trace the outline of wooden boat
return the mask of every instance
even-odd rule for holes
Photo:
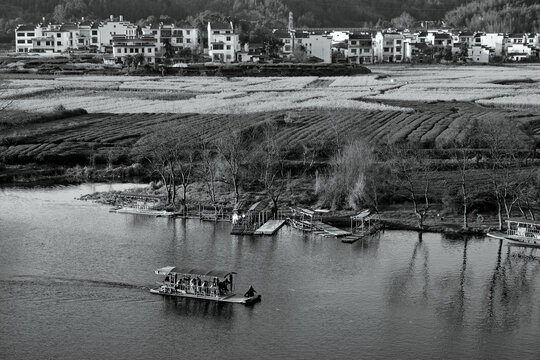
[[[488,233],[487,236],[494,238],[508,241],[526,246],[536,247],[540,247],[540,221],[517,219],[506,219],[507,229],[505,233],[497,231]]]
[[[161,284],[158,288],[150,289],[150,293],[167,296],[191,298],[228,303],[251,304],[261,300],[261,295],[256,295],[251,286],[244,296],[238,295],[234,293],[234,286],[233,277],[236,273],[231,271],[205,270],[168,266],[155,270],[155,274],[166,277],[157,284]]]

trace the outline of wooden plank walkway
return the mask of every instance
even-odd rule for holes
[[[256,235],[272,235],[276,232],[284,225],[286,221],[284,220],[269,220],[265,223],[253,233]]]
[[[341,242],[351,244],[363,238],[365,236],[357,235],[349,235],[341,238]]]
[[[344,236],[351,235],[351,232],[340,229],[324,223],[320,221],[313,221],[313,227],[317,230],[319,230],[316,232],[325,232],[320,234],[323,235],[327,234],[330,236],[340,237]]]

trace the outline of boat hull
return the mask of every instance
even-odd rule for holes
[[[250,297],[239,296],[234,294],[229,295],[225,296],[216,296],[198,295],[180,292],[172,292],[162,291],[158,288],[150,289],[150,293],[165,296],[175,297],[190,298],[211,301],[227,303],[247,304],[252,304],[261,300],[261,295],[257,295]]]
[[[513,244],[518,244],[522,246],[536,247],[540,247],[540,240],[532,238],[525,238],[513,235],[509,235],[501,232],[491,232],[486,234],[489,237],[494,238],[502,240],[506,240],[512,243]]]

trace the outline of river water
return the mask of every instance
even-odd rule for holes
[[[24,189],[12,188],[0,190],[0,359],[60,358],[95,359],[201,358],[388,359],[482,358],[487,359],[540,359],[540,260],[531,251],[508,246],[486,238],[469,239],[449,238],[436,234],[390,231],[368,240],[350,245],[328,238],[303,234],[285,227],[274,237],[229,236],[230,225],[110,213],[106,206],[74,200],[80,194],[122,188],[128,185],[85,184],[78,186]],[[243,292],[252,284],[262,296],[262,302],[250,307],[185,299],[170,299],[148,293],[157,280],[152,270],[167,265],[202,268],[236,270],[238,292]]]

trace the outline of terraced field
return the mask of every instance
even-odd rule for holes
[[[442,148],[450,139],[459,138],[465,124],[474,119],[489,122],[497,119],[512,122],[525,142],[535,141],[540,144],[540,115],[522,114],[514,111],[485,108],[472,104],[451,104],[451,106],[440,104],[434,112],[431,105],[418,105],[414,114],[397,111],[356,111],[352,110],[328,111],[308,110],[236,115],[194,114],[91,114],[29,126],[24,132],[9,130],[0,131],[0,154],[9,163],[34,162],[61,162],[87,163],[92,153],[104,158],[111,149],[118,156],[129,156],[131,149],[140,138],[148,134],[166,128],[188,143],[196,135],[208,141],[218,138],[225,128],[247,129],[267,121],[273,121],[279,125],[278,139],[284,148],[293,149],[301,145],[331,151],[339,144],[351,138],[362,137],[374,143],[406,141],[421,143],[424,148]]]
[[[165,127],[187,141],[193,138],[193,132],[207,139],[217,138],[226,127],[246,129],[272,119],[279,124],[279,138],[283,147],[293,149],[299,145],[329,150],[322,152],[326,155],[350,137],[363,137],[374,143],[406,140],[428,148],[445,146],[449,141],[460,137],[464,128],[473,121],[487,122],[508,121],[524,141],[540,143],[540,88],[540,65],[522,65],[514,67],[386,67],[375,68],[373,74],[352,77],[242,78],[222,78],[94,76],[45,78],[9,78],[0,94],[0,102],[9,101],[11,110],[33,115],[61,108],[84,108],[90,114],[35,124],[6,119],[0,122],[0,157],[9,163],[44,162],[87,164],[92,154],[102,157],[112,151],[120,157],[129,155],[131,149],[141,137]]]

